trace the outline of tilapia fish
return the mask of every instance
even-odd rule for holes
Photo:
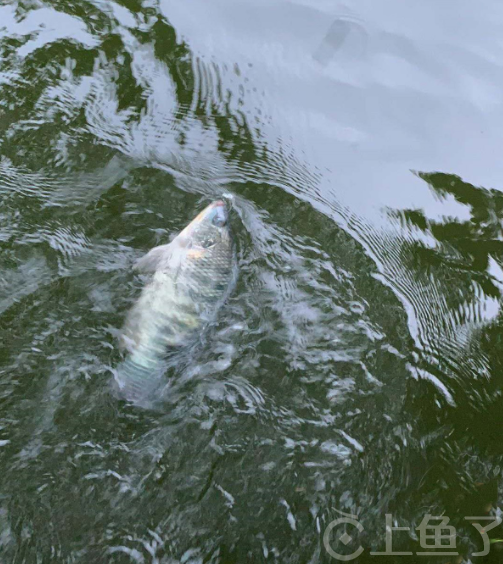
[[[153,275],[144,287],[138,300],[128,314],[121,336],[121,348],[127,356],[114,372],[120,395],[129,401],[139,403],[149,400],[160,385],[164,363],[169,351],[173,352],[195,341],[206,324],[214,318],[218,309],[231,289],[235,278],[236,266],[232,239],[229,227],[227,205],[222,201],[215,201],[206,208],[169,244],[154,248],[137,262],[136,269]]]

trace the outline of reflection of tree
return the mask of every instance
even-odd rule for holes
[[[502,226],[503,210],[503,193],[493,189],[478,188],[463,181],[458,176],[441,173],[419,173],[418,176],[427,182],[441,200],[449,196],[470,209],[470,219],[463,221],[447,217],[444,221],[437,221],[426,218],[423,212],[418,210],[406,210],[396,215],[406,223],[432,236],[436,243],[435,248],[427,247],[423,242],[416,242],[414,250],[414,257],[418,266],[429,271],[441,267],[456,272],[459,280],[459,274],[465,281],[470,280],[477,283],[488,297],[500,297],[500,290],[488,270],[491,257],[499,264],[503,264],[503,230]]]
[[[489,502],[496,503],[501,463],[501,426],[503,405],[503,331],[501,314],[490,320],[484,317],[485,306],[491,301],[496,305],[501,296],[501,283],[493,272],[503,265],[503,192],[474,186],[454,175],[441,173],[418,173],[440,200],[452,198],[468,212],[463,219],[451,217],[429,218],[422,210],[412,209],[390,212],[390,216],[400,221],[402,238],[398,253],[400,263],[398,284],[406,287],[424,338],[423,347],[410,362],[428,382],[433,378],[450,393],[454,401],[452,406],[438,403],[439,396],[428,383],[413,384],[413,392],[407,398],[406,413],[422,413],[415,424],[422,445],[418,452],[418,465],[426,458],[428,471],[405,497],[409,500],[418,494],[418,504],[427,499],[433,504],[439,500],[448,515],[459,518],[458,531],[462,531],[464,516],[471,514],[483,515]],[[426,437],[436,437],[429,446]],[[464,530],[468,536],[473,533],[468,527]]]
[[[430,219],[420,210],[391,211],[390,215],[401,222],[403,236],[399,253],[401,266],[396,282],[407,289],[421,332],[422,348],[412,362],[427,378],[433,375],[452,394],[460,419],[460,427],[470,426],[472,432],[483,426],[499,401],[501,385],[499,379],[503,366],[501,327],[501,313],[494,318],[501,295],[501,282],[494,273],[503,265],[503,194],[496,190],[476,187],[453,175],[441,173],[417,173],[442,201],[451,197],[470,213],[467,219],[448,217],[441,219]],[[489,303],[491,315],[487,316]]]
[[[248,162],[255,156],[255,147],[250,129],[241,111],[237,113],[230,111],[228,95],[222,92],[219,75],[220,71],[216,66],[205,63],[194,57],[186,44],[182,41],[178,41],[174,28],[163,18],[159,17],[149,32],[148,39],[153,42],[157,60],[165,62],[175,86],[178,105],[177,118],[182,119],[186,117],[190,107],[196,118],[206,125],[210,122],[214,125],[219,138],[219,149],[226,150],[231,158],[241,160],[244,156]],[[214,92],[201,92],[196,89],[195,85],[202,82],[206,83],[206,87]],[[183,144],[183,136],[179,139]]]
[[[199,121],[205,127],[211,124],[218,137],[219,148],[226,150],[230,157],[238,161],[245,159],[249,161],[255,159],[255,147],[247,121],[236,105],[235,99],[231,110],[230,96],[222,91],[220,81],[221,69],[200,60],[192,54],[186,43],[178,37],[173,27],[155,8],[136,2],[127,2],[125,7],[141,24],[122,33],[120,24],[108,9],[86,1],[78,3],[55,0],[51,3],[54,9],[75,18],[76,25],[83,26],[96,42],[95,46],[86,45],[67,37],[43,43],[20,60],[17,54],[20,48],[35,37],[38,31],[21,36],[6,36],[0,40],[0,70],[10,79],[0,85],[0,143],[3,155],[15,164],[34,170],[46,169],[48,165],[82,168],[82,157],[95,164],[108,162],[111,156],[109,149],[97,142],[92,133],[88,131],[85,104],[78,109],[71,98],[73,88],[78,81],[96,76],[98,70],[104,74],[113,86],[113,97],[119,113],[123,110],[127,113],[127,123],[133,125],[152,109],[148,107],[149,86],[136,77],[131,49],[125,38],[132,37],[137,44],[151,47],[156,59],[164,64],[173,83],[177,106],[172,117],[175,122],[182,122],[188,117]],[[16,14],[20,21],[28,17],[37,6],[19,4]],[[177,140],[183,146],[185,139],[184,126],[179,126]],[[64,138],[65,148],[64,159],[58,152]]]

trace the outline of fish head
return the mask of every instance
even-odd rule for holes
[[[187,249],[187,254],[189,258],[201,258],[213,253],[216,248],[226,247],[230,248],[232,244],[231,235],[229,225],[229,215],[226,203],[222,199],[212,203],[203,210],[180,234]]]

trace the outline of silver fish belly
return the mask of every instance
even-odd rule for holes
[[[163,364],[169,351],[173,352],[195,341],[203,328],[213,319],[232,287],[236,271],[235,255],[228,223],[228,212],[224,202],[218,201],[205,208],[170,244],[154,248],[138,262],[137,269],[152,273],[152,277],[143,289],[140,297],[128,314],[121,336],[121,347],[126,356],[115,372],[115,377],[120,393],[126,400],[137,403],[148,401],[162,381]]]

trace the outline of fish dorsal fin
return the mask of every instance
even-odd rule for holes
[[[153,273],[161,269],[164,270],[179,268],[186,253],[185,245],[180,243],[179,238],[177,238],[168,244],[155,247],[152,249],[145,255],[135,262],[134,269],[144,273]]]
[[[153,248],[145,255],[137,260],[134,266],[134,269],[144,273],[152,273],[158,270],[159,268],[168,266],[173,254],[173,248],[171,243],[159,246]]]

